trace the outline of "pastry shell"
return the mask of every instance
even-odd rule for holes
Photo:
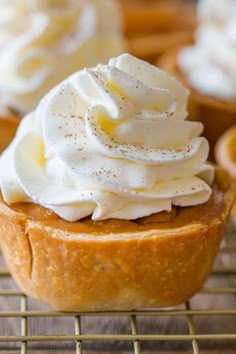
[[[87,311],[126,310],[177,305],[187,300],[202,287],[212,267],[234,199],[234,193],[229,175],[223,169],[216,169],[216,177],[213,188],[213,194],[208,202],[198,206],[173,209],[172,213],[159,213],[133,221],[113,219],[101,221],[93,221],[89,218],[73,223],[63,220],[51,211],[35,204],[20,203],[8,206],[0,196],[0,243],[3,253],[13,277],[25,293],[60,310],[67,311]]]

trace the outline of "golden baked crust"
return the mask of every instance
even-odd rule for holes
[[[13,116],[9,117],[0,117],[0,153],[7,147],[15,135],[17,128],[19,124],[20,120],[18,117],[14,117]]]
[[[206,137],[210,144],[210,152],[209,156],[210,160],[214,161],[214,150],[216,142],[224,131],[236,124],[236,102],[228,102],[209,96],[202,94],[191,86],[183,73],[179,69],[177,61],[177,54],[181,48],[178,47],[167,52],[158,60],[157,65],[168,72],[182,82],[184,86],[190,89],[189,108],[189,117],[188,119],[201,121],[204,125],[204,130],[203,135]]]
[[[9,207],[0,198],[0,243],[6,260],[13,276],[22,289],[29,295],[62,310],[68,311],[121,310],[175,305],[185,301],[201,288],[212,266],[234,198],[234,194],[228,174],[221,169],[217,170],[212,196],[208,202],[199,206],[174,209],[171,214],[163,213],[133,221],[117,220],[108,220],[95,222],[87,218],[81,221],[73,223],[66,222],[50,211],[40,206],[29,204],[15,204]]]

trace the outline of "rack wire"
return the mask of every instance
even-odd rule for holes
[[[153,353],[191,353],[195,354],[216,353],[236,353],[236,230],[229,224],[214,268],[203,289],[185,304],[172,308],[117,312],[71,313],[58,312],[31,299],[18,289],[11,277],[0,255],[0,353],[36,354],[43,353],[56,353],[81,354],[98,353],[126,353],[142,354]]]

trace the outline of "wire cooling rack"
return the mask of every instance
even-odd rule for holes
[[[214,268],[204,288],[188,302],[177,307],[173,308],[156,309],[139,311],[122,312],[82,313],[67,313],[57,312],[29,298],[17,288],[8,271],[1,256],[0,271],[0,353],[42,354],[57,353],[79,354],[106,353],[140,354],[157,353],[192,353],[196,354],[215,353],[236,354],[236,230],[229,224]]]

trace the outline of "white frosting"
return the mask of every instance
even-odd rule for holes
[[[111,218],[133,219],[165,210],[170,212],[172,205],[187,206],[206,202],[211,194],[210,185],[213,179],[213,168],[206,163],[209,148],[206,139],[198,136],[202,130],[202,123],[185,121],[188,92],[180,83],[161,70],[126,53],[117,58],[110,60],[108,65],[100,65],[92,69],[85,69],[73,75],[49,92],[40,103],[36,111],[31,113],[24,118],[13,142],[0,158],[0,184],[5,201],[9,203],[28,201],[40,204],[53,210],[63,218],[70,221],[74,221],[89,215],[95,220]]]
[[[51,88],[74,72],[83,68],[93,66],[99,63],[105,63],[110,57],[121,54],[125,49],[121,26],[122,25],[120,9],[116,0],[61,0],[57,1],[51,0],[0,0],[0,108],[6,112],[9,108],[24,114],[34,109],[43,95]]]
[[[178,61],[181,69],[186,74],[189,81],[193,87],[204,94],[216,97],[225,100],[236,100],[236,0],[200,0],[198,6],[199,27],[196,33],[196,42],[194,46],[185,48],[179,53]]]

